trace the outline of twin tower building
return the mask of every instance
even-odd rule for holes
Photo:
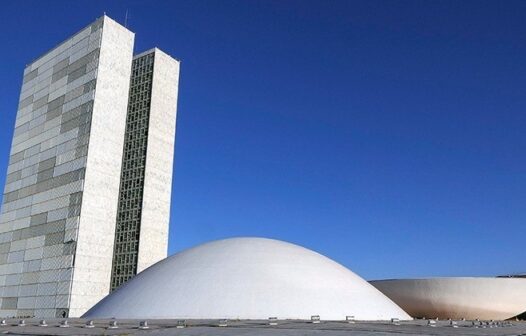
[[[107,17],[103,16],[30,64],[25,68],[6,178],[0,221],[0,316],[51,317],[79,316],[114,289],[142,270],[167,256],[167,249],[179,71],[179,62],[156,48],[133,56],[134,33]]]

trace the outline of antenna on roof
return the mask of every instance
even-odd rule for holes
[[[128,15],[128,10],[127,8],[125,14],[125,18],[124,27],[128,28],[127,27]]]

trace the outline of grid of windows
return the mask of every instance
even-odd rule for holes
[[[111,291],[117,288],[137,273],[137,268],[140,230],[146,157],[150,108],[154,58],[155,54],[151,53],[133,60],[125,138],[124,147],[119,200],[116,225],[111,284]]]

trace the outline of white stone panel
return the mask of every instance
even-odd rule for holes
[[[36,297],[20,297],[18,301],[18,309],[30,309],[34,308],[36,300]]]

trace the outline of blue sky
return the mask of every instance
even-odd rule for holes
[[[368,279],[397,277],[493,275],[526,271],[524,245],[526,230],[526,2],[502,1],[200,1],[16,1],[3,3],[0,13],[0,70],[0,185],[4,184],[6,168],[24,65],[105,13],[122,23],[128,9],[128,27],[136,33],[136,53],[157,46],[182,61],[170,234],[170,254],[209,240],[235,236],[261,236],[291,241],[323,253]]]

